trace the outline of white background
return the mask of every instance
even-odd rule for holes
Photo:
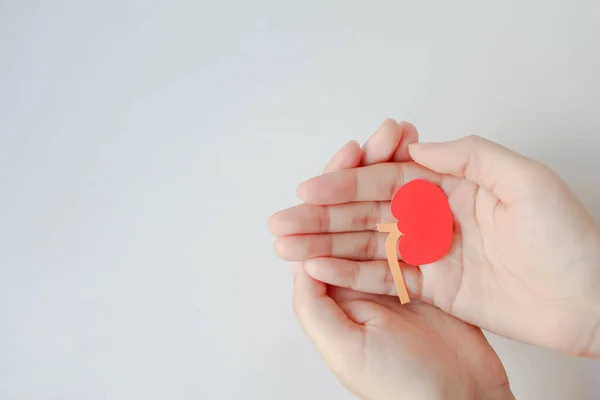
[[[596,216],[600,217],[600,45],[600,4],[596,1],[289,1],[32,1],[0,0],[0,399],[352,399],[328,371],[296,323],[291,308],[291,274],[288,266],[275,258],[265,221],[270,213],[295,203],[294,188],[299,181],[319,173],[326,160],[348,139],[365,140],[386,116],[415,122],[424,141],[451,139],[470,134],[481,134],[549,164],[563,176]],[[519,399],[598,399],[600,363],[570,358],[492,337]]]

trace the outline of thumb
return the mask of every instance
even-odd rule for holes
[[[334,299],[327,294],[327,285],[311,277],[301,263],[294,266],[294,288],[293,303],[295,313],[302,327],[329,366],[336,372],[342,370],[345,364],[344,359],[356,349],[356,344],[361,342],[364,333],[356,323],[350,320]]]
[[[466,179],[491,191],[503,202],[511,202],[521,194],[521,190],[527,186],[528,179],[536,169],[536,162],[502,146],[496,143],[477,136],[469,136],[454,141],[437,143],[417,143],[409,145],[409,152],[415,162],[438,173],[447,174]]]

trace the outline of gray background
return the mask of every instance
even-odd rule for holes
[[[598,176],[600,169],[600,4],[595,1],[436,1],[212,1],[0,1],[0,399],[350,399],[318,357],[296,323],[291,308],[291,274],[288,266],[274,257],[265,218],[275,210],[295,204],[294,189],[299,181],[318,173],[326,161],[347,139],[365,140],[386,116],[415,122],[424,141],[451,139],[470,134],[483,135],[550,164],[565,178],[598,218],[600,211]],[[600,364],[490,337],[508,369],[515,395],[522,399],[591,399],[600,397]]]

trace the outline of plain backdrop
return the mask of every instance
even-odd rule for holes
[[[600,18],[598,1],[273,1],[34,1],[0,0],[0,399],[110,399],[353,399],[329,372],[295,321],[291,306],[291,274],[289,266],[275,257],[265,219],[274,211],[295,204],[295,184],[319,172],[331,155],[349,139],[365,140],[386,117],[411,120],[419,129],[422,141],[448,140],[471,134],[483,135],[551,165],[563,176],[596,216],[600,218]],[[600,363],[568,357],[490,336],[506,367],[517,399],[600,399]]]

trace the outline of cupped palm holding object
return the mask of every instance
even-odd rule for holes
[[[379,294],[397,295],[389,270],[384,249],[385,235],[375,231],[377,223],[395,220],[390,212],[390,197],[405,183],[418,179],[425,179],[439,186],[447,196],[454,218],[454,237],[452,247],[446,256],[435,262],[414,267],[402,264],[406,284],[411,297],[427,302],[467,322],[507,337],[576,355],[600,355],[600,260],[600,230],[594,219],[564,182],[546,166],[487,140],[477,137],[468,137],[451,142],[417,144],[406,138],[397,149],[385,148],[386,139],[380,135],[375,143],[367,142],[365,149],[382,155],[367,154],[355,168],[339,170],[310,179],[300,184],[296,192],[304,204],[277,213],[270,220],[271,229],[278,238],[275,244],[276,250],[283,259],[301,261],[310,275],[329,284]],[[388,158],[384,154],[397,151]]]
[[[298,262],[295,275],[294,306],[301,325],[342,382],[361,397],[382,399],[425,396],[426,388],[442,390],[440,398],[512,398],[500,361],[475,325],[504,336],[571,354],[600,357],[600,228],[564,182],[547,167],[485,139],[470,137],[447,143],[416,144],[418,137],[413,125],[386,121],[362,149],[354,141],[346,145],[327,166],[325,174],[301,183],[296,192],[304,204],[281,211],[270,218],[270,228],[277,237],[275,248],[282,259]],[[421,178],[440,187],[448,199],[454,220],[452,245],[446,255],[431,263],[412,266],[400,261],[409,294],[415,301],[401,307],[385,254],[385,233],[376,232],[377,223],[394,221],[390,208],[391,196],[404,185]],[[448,387],[442,389],[432,370],[447,378]],[[456,387],[451,383],[452,371],[459,372],[461,383]]]

